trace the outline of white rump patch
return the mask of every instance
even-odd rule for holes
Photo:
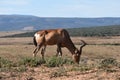
[[[38,40],[40,36],[41,35],[36,33],[34,36],[36,37],[36,40]]]

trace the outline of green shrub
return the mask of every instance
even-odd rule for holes
[[[49,58],[46,62],[47,67],[57,67],[63,65],[62,59],[60,58],[54,57],[50,57],[52,58]]]
[[[23,65],[32,67],[36,67],[46,62],[42,59],[40,58],[31,58],[27,57],[25,58],[24,58],[18,62],[18,65]]]
[[[117,66],[118,62],[117,63],[116,59],[112,58],[108,58],[104,59],[101,61],[100,66],[101,68],[105,68],[106,67],[107,68],[115,66]]]
[[[50,78],[56,77],[67,76],[67,72],[65,68],[64,67],[60,67],[60,68],[50,74]]]
[[[115,60],[117,59],[111,58],[105,58],[107,59],[103,59],[100,64],[99,68],[102,69],[107,72],[116,72],[117,70],[115,69],[120,67],[118,65],[120,64]]]
[[[16,69],[16,71],[21,72],[25,72],[27,69],[24,65],[19,67]]]
[[[81,72],[92,70],[90,69],[94,68],[89,65],[82,65],[76,66],[74,65],[71,69],[70,71],[83,71]]]
[[[0,57],[0,68],[5,68],[5,67],[9,68],[13,66],[13,62],[6,59]]]
[[[48,58],[46,62],[46,66],[49,67],[58,67],[63,65],[64,64],[72,64],[73,62],[73,61],[66,58],[58,57],[53,56],[53,57]]]

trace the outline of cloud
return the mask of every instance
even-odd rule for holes
[[[27,26],[29,27],[25,27],[21,30],[35,30],[33,26]]]
[[[0,0],[0,5],[27,5],[29,2],[29,0]]]

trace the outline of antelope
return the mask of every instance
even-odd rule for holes
[[[77,49],[70,38],[70,36],[68,32],[66,31],[68,30],[62,29],[49,29],[47,30],[41,30],[35,33],[34,36],[33,40],[34,44],[36,47],[33,53],[33,57],[36,57],[36,55],[41,48],[42,48],[41,53],[43,59],[44,59],[44,55],[46,48],[47,45],[57,45],[57,54],[55,55],[59,56],[58,55],[62,56],[62,52],[61,48],[64,47],[66,47],[71,53],[73,57],[73,60],[76,61],[74,62],[79,64],[80,58],[82,51],[82,49],[86,44],[87,43],[82,40],[81,40],[82,42],[82,46],[80,46],[80,49]]]

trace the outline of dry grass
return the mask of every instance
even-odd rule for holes
[[[84,69],[88,71],[79,71],[81,69],[78,65],[78,67],[75,68],[75,66],[76,65],[63,65],[62,68],[57,67],[51,68],[49,68],[43,65],[36,67],[30,67],[26,69],[28,70],[27,71],[20,73],[22,72],[0,72],[0,79],[7,80],[28,80],[66,80],[120,80],[120,68],[114,69],[118,71],[108,72],[107,72],[101,69],[96,69],[96,67],[90,68],[92,67],[84,67],[85,61],[87,61],[87,65],[95,64],[97,63],[96,59],[97,60],[108,58],[113,58],[120,62],[120,45],[110,45],[113,44],[120,44],[120,38],[119,36],[117,37],[109,37],[105,38],[93,37],[72,37],[72,40],[76,45],[79,49],[80,39],[84,40],[89,44],[93,44],[91,45],[87,45],[87,46],[83,48],[83,53],[81,57],[81,62],[83,62],[79,64],[82,66],[83,65],[82,69]],[[15,62],[19,60],[23,57],[32,57],[32,53],[34,49],[34,45],[32,45],[32,39],[30,36],[29,38],[25,37],[26,38],[0,38],[0,57],[10,59],[8,60],[15,61]],[[45,57],[49,57],[55,55],[56,53],[56,46],[48,46],[46,50],[46,52]],[[67,57],[72,59],[71,56],[70,52],[65,48],[63,48],[63,57]],[[27,68],[25,67],[24,66],[19,70],[23,69],[23,70]],[[39,52],[38,55],[39,58],[41,56]],[[58,76],[59,77],[54,77],[54,76]],[[91,69],[89,70],[86,69]],[[74,71],[74,67],[75,69]],[[75,70],[79,70],[77,71]]]
[[[25,33],[27,31],[0,31],[0,37],[5,36],[17,34]]]

